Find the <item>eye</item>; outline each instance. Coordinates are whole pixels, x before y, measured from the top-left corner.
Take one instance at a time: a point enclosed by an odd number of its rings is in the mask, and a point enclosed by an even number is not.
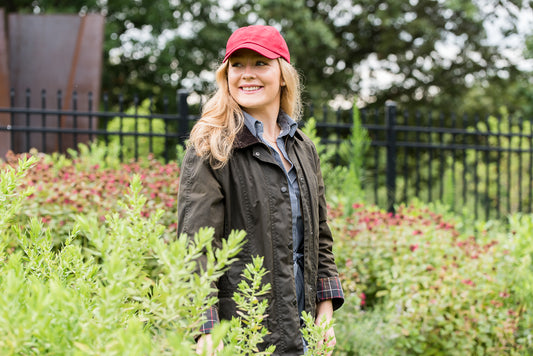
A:
[[[230,65],[233,67],[237,67],[235,68],[240,67],[243,65],[239,62],[237,61],[236,61],[232,62],[230,62]]]
[[[262,60],[258,60],[256,63],[256,66],[264,66],[268,65],[268,63]]]

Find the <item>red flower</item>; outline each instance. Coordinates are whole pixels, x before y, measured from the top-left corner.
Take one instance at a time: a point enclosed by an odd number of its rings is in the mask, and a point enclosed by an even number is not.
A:
[[[414,244],[410,246],[410,250],[413,252],[417,250],[419,246],[418,244]]]
[[[353,209],[358,209],[363,207],[363,204],[358,203],[354,203],[352,206]]]
[[[474,282],[473,281],[469,279],[465,279],[465,280],[460,281],[464,284],[473,286],[474,284]]]
[[[360,293],[360,295],[359,296],[361,300],[360,305],[363,306],[365,305],[366,299],[366,295],[364,293]]]
[[[166,207],[169,207],[170,208],[174,206],[174,200],[172,200],[174,199],[170,200],[165,203]]]
[[[354,264],[353,263],[351,259],[347,259],[345,265],[346,267],[350,267]]]
[[[169,229],[177,229],[177,223],[173,222],[175,223],[173,223],[169,225]]]

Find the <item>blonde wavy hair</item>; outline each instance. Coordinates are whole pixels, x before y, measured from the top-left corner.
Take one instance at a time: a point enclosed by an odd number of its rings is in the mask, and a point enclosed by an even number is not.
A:
[[[210,161],[213,168],[218,169],[223,167],[228,161],[231,156],[237,133],[244,127],[244,117],[242,109],[230,94],[228,84],[228,72],[229,60],[220,65],[216,72],[216,80],[218,88],[210,99],[204,104],[201,117],[191,131],[188,144],[193,147],[198,155]],[[297,122],[300,117],[301,111],[301,84],[299,75],[296,69],[283,58],[277,58],[280,67],[282,80],[286,83],[281,89],[281,109]]]

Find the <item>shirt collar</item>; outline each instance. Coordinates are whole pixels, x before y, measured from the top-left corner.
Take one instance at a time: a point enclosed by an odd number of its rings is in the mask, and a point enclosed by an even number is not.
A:
[[[278,116],[277,121],[281,129],[280,136],[283,137],[287,135],[293,138],[298,126],[298,125],[290,116],[280,109]],[[245,111],[243,111],[244,117],[244,124],[252,134],[254,136],[259,139],[262,138],[263,132],[263,126],[262,122],[256,119]]]

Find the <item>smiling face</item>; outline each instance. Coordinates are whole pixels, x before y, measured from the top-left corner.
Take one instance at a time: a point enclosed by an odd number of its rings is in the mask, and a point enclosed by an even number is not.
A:
[[[280,64],[277,59],[269,59],[249,49],[242,49],[237,51],[229,58],[228,79],[229,92],[234,99],[245,111],[259,120],[276,119],[280,108],[281,87],[282,85]]]

